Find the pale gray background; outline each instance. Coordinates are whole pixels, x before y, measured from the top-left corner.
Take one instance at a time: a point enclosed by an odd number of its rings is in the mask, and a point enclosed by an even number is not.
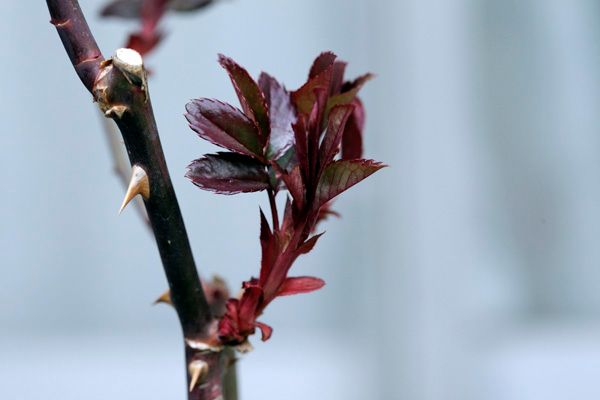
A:
[[[235,102],[233,90],[216,61],[218,51],[234,57],[255,75],[263,68],[295,89],[305,77],[311,61],[321,50],[331,49],[349,62],[350,76],[371,70],[379,75],[362,93],[368,111],[366,155],[392,165],[343,197],[335,206],[345,217],[329,222],[316,251],[298,261],[296,272],[324,277],[329,285],[319,293],[276,301],[263,318],[276,329],[272,339],[239,362],[242,399],[302,399],[509,400],[597,399],[600,395],[600,61],[600,3],[590,0],[437,0],[226,0],[201,14],[167,17],[168,40],[146,63],[156,71],[150,86],[164,147],[200,270],[207,276],[216,272],[235,285],[258,271],[258,204],[265,204],[262,195],[224,197],[197,190],[182,177],[188,161],[216,148],[200,140],[187,128],[182,113],[187,99],[204,96]],[[184,399],[181,344],[174,311],[149,305],[166,287],[155,246],[132,210],[116,215],[124,191],[114,175],[95,107],[71,69],[42,1],[0,1],[0,132],[0,224],[0,399]],[[99,0],[80,1],[105,54],[120,46],[130,25],[98,20]]]

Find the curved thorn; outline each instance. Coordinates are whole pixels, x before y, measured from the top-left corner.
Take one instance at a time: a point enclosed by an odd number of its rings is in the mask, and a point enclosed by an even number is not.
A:
[[[133,165],[132,176],[124,199],[120,208],[119,213],[120,214],[133,198],[139,194],[145,199],[148,199],[150,196],[150,188],[148,176],[143,168],[138,165]]]
[[[161,303],[172,305],[172,303],[170,295],[170,290],[167,290],[156,299],[153,304],[155,305]]]
[[[195,360],[190,363],[188,368],[190,376],[191,377],[190,382],[189,391],[192,392],[195,387],[200,383],[202,378],[205,376],[208,371],[208,364],[201,360]]]

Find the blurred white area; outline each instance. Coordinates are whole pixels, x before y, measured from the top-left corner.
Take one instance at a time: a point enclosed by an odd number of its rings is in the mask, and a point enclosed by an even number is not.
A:
[[[329,283],[320,293],[277,300],[263,318],[276,329],[272,339],[239,362],[242,399],[561,400],[565,398],[594,399],[600,395],[600,123],[600,6],[596,1],[339,0],[226,0],[203,13],[166,18],[167,41],[146,63],[155,71],[150,87],[164,148],[200,270],[206,277],[216,272],[235,286],[258,270],[258,204],[267,204],[261,195],[225,197],[199,191],[182,177],[188,161],[216,148],[198,139],[186,126],[182,107],[192,97],[213,97],[236,103],[234,91],[215,59],[219,51],[234,58],[255,75],[264,69],[295,89],[305,77],[313,57],[328,48],[349,62],[350,77],[371,70],[379,76],[365,87],[362,96],[367,108],[366,155],[392,165],[344,195],[335,205],[344,218],[330,221],[316,251],[298,261],[296,272],[321,276]],[[184,398],[182,347],[174,311],[149,304],[167,287],[154,244],[132,209],[116,216],[123,190],[113,171],[96,109],[72,70],[49,19],[44,2],[0,1],[0,116],[0,180],[0,398],[135,399]],[[107,55],[120,46],[131,25],[96,18],[101,0],[80,0],[102,49]]]

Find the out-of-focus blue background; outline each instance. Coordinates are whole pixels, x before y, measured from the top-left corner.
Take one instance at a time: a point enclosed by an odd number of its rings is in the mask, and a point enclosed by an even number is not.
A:
[[[326,223],[327,232],[315,251],[297,262],[296,273],[322,276],[329,284],[318,293],[277,300],[262,318],[275,328],[273,338],[239,361],[242,399],[307,399],[514,400],[595,399],[600,397],[600,72],[600,6],[597,1],[523,0],[473,1],[397,0],[225,0],[203,13],[167,17],[168,40],[146,62],[155,71],[150,87],[164,148],[200,270],[206,277],[216,272],[235,286],[258,270],[258,204],[266,205],[262,195],[219,196],[198,190],[182,177],[188,161],[216,148],[198,139],[186,126],[182,107],[192,97],[213,97],[237,103],[225,73],[216,63],[217,52],[229,54],[256,75],[264,69],[295,89],[305,77],[312,60],[321,50],[331,49],[348,62],[351,77],[370,70],[379,75],[362,91],[367,110],[366,155],[392,165],[344,195],[335,205],[344,218]],[[181,339],[174,311],[149,305],[167,287],[154,244],[132,208],[116,216],[124,190],[113,172],[98,112],[75,75],[48,17],[44,1],[0,1],[0,182],[0,399],[184,399],[185,393]],[[80,1],[105,55],[120,47],[133,24],[97,19],[100,0]]]

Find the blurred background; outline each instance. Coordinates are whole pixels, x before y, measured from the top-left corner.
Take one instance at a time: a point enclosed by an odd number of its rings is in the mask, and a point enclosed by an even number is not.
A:
[[[163,23],[169,38],[145,62],[155,73],[149,85],[164,148],[201,274],[223,276],[233,289],[259,269],[258,206],[267,204],[262,195],[219,196],[198,190],[182,177],[189,161],[216,149],[189,130],[183,117],[184,104],[193,97],[213,97],[237,104],[231,84],[215,60],[219,51],[234,58],[255,76],[264,69],[293,89],[301,84],[315,55],[329,48],[349,63],[349,77],[371,70],[379,75],[361,93],[367,109],[366,156],[392,165],[341,197],[335,204],[343,219],[328,221],[316,250],[296,263],[297,273],[323,277],[329,284],[315,294],[279,299],[262,318],[276,330],[266,345],[254,339],[256,350],[238,362],[242,399],[304,399],[510,400],[597,399],[600,395],[600,104],[600,3],[590,0],[449,0],[302,0],[224,0],[205,11],[189,15],[169,15]],[[155,244],[132,208],[117,216],[124,190],[114,173],[99,114],[70,65],[42,1],[0,1],[0,117],[0,179],[0,399],[185,399],[182,344],[174,310],[150,303],[167,288]],[[97,18],[102,0],[80,1],[104,54],[110,56],[136,24]]]

